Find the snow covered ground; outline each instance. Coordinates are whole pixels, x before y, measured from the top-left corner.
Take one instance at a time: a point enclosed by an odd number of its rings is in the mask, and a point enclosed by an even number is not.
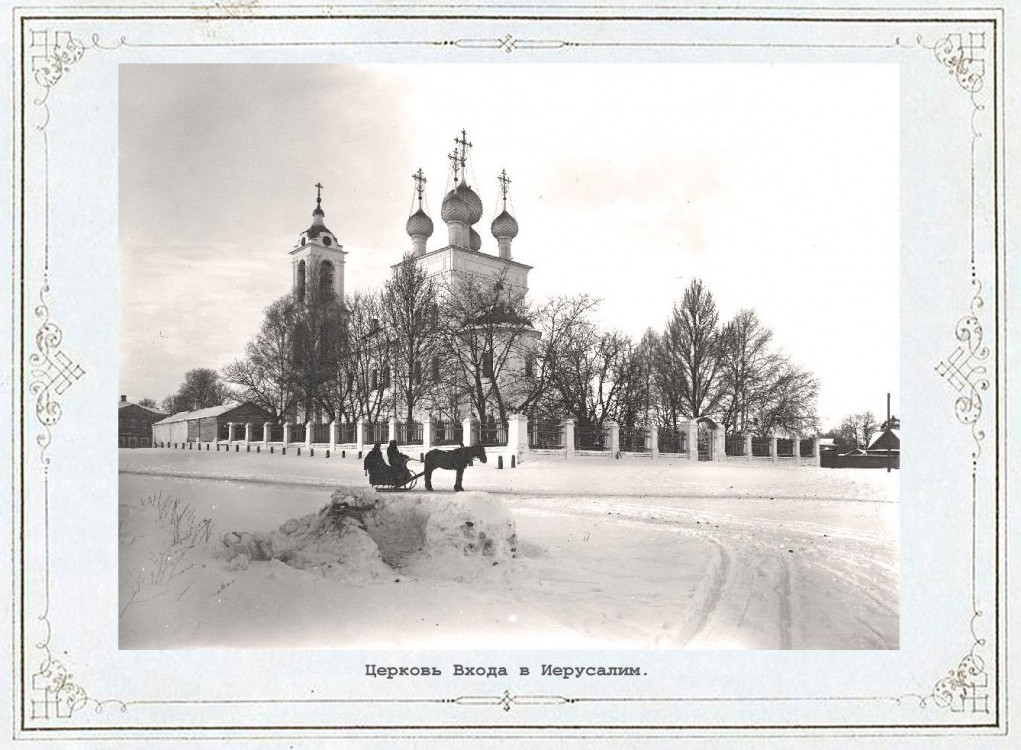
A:
[[[504,507],[516,527],[516,555],[451,555],[415,536],[381,568],[351,561],[342,575],[272,560],[254,560],[243,567],[224,557],[220,536],[231,531],[269,533],[289,520],[320,511],[338,486],[365,487],[366,481],[357,458],[193,451],[151,449],[120,452],[120,642],[122,648],[496,648],[889,649],[898,647],[899,473],[786,467],[738,463],[710,464],[636,458],[533,458],[514,469],[497,470],[494,460],[465,471],[465,493],[452,493],[453,472],[434,475],[435,494],[420,490],[383,497],[382,503],[410,503],[426,516],[440,507]],[[190,504],[194,515],[171,524],[168,497],[178,500],[178,514]]]

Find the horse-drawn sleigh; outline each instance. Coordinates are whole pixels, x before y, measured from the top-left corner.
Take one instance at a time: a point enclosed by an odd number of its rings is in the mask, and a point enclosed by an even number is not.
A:
[[[414,475],[407,467],[409,457],[399,452],[395,441],[391,441],[387,451],[388,464],[383,457],[380,444],[376,443],[366,456],[363,465],[371,485],[379,491],[405,491],[415,488],[418,478],[425,477],[425,488],[429,491],[433,490],[431,479],[433,471],[437,469],[452,470],[456,472],[454,491],[463,491],[462,481],[464,470],[476,458],[485,464],[487,460],[484,447],[480,445],[467,447],[463,446],[450,450],[432,449],[425,454],[423,471]]]

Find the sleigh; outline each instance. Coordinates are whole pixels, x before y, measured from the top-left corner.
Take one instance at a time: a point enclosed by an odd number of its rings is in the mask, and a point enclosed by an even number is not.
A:
[[[416,485],[419,478],[423,477],[424,471],[414,475],[407,469],[400,470],[390,467],[380,467],[365,472],[369,478],[369,483],[378,491],[405,491],[413,489]]]

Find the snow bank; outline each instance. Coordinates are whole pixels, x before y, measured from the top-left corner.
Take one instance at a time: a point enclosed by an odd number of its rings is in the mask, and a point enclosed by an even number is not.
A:
[[[498,501],[482,493],[466,493],[434,499],[415,495],[384,497],[373,490],[361,487],[340,487],[332,493],[331,501],[316,513],[289,520],[270,533],[248,532],[230,532],[221,538],[222,552],[231,570],[245,569],[251,561],[278,560],[296,568],[315,571],[329,577],[369,580],[391,577],[394,567],[402,567],[412,555],[422,553],[431,557],[450,556],[486,558],[493,561],[512,558],[518,549],[515,522],[508,510]]]
[[[428,518],[425,528],[425,552],[432,555],[445,554],[454,550],[466,556],[478,556],[497,559],[508,559],[514,557],[517,551],[517,540],[515,523],[509,511],[498,501],[483,493],[462,493],[444,501],[435,508]]]
[[[287,521],[276,530],[268,533],[230,532],[222,537],[223,550],[230,570],[245,569],[250,561],[278,560],[296,568],[315,571],[327,576],[358,580],[370,580],[390,576],[392,570],[383,562],[377,543],[366,533],[362,516],[374,508],[377,497],[374,491],[361,488],[340,488],[332,494],[331,501],[318,512]]]

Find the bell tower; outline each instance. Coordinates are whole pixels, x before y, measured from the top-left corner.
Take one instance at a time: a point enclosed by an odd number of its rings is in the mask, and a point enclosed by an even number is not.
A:
[[[316,206],[312,213],[313,219],[311,226],[301,233],[295,246],[290,252],[292,259],[292,290],[299,299],[305,300],[326,292],[332,293],[343,306],[344,304],[344,259],[346,254],[336,237],[324,224],[324,212],[321,206],[321,193],[323,186],[317,182]]]

